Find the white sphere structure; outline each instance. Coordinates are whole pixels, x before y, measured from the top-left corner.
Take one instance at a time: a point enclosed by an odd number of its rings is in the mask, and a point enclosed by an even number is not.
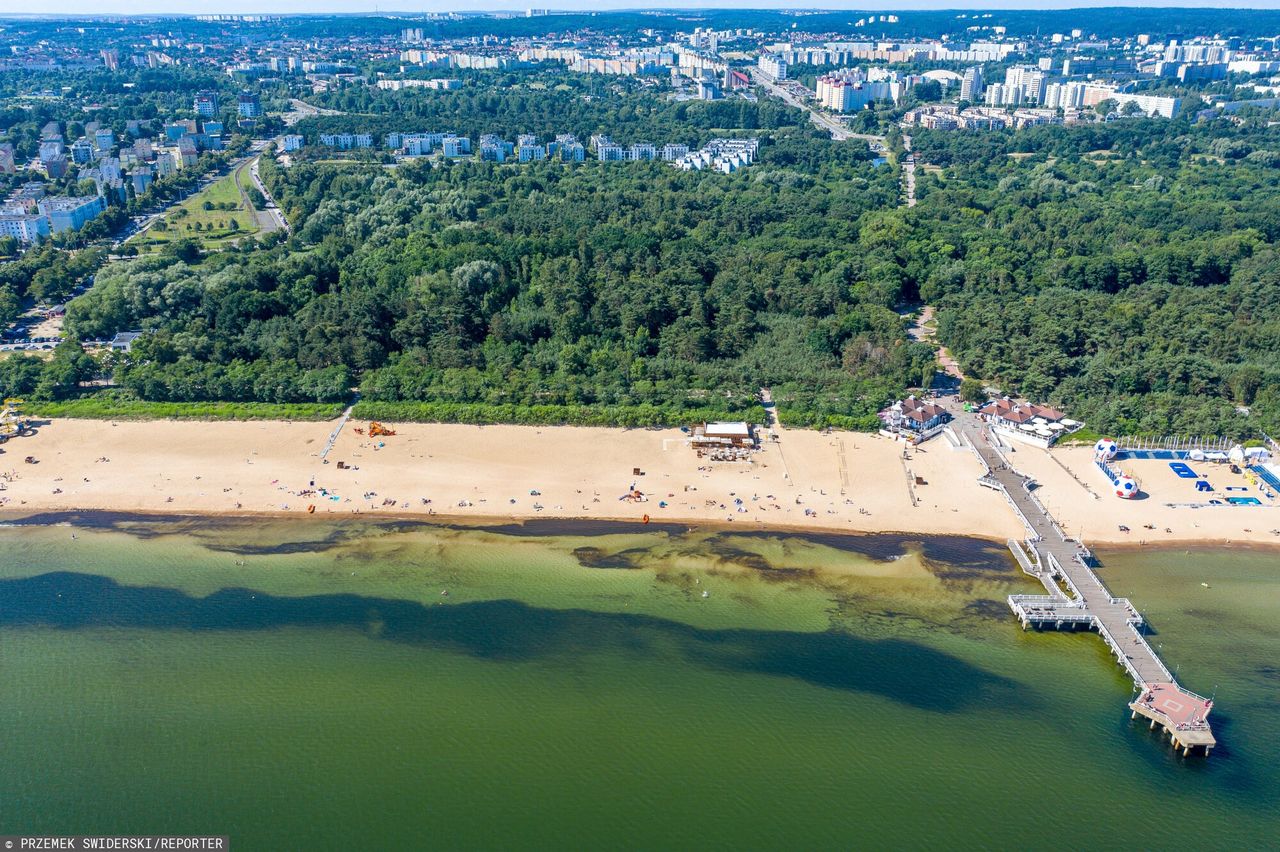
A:
[[[1116,496],[1126,499],[1131,499],[1138,495],[1139,490],[1138,485],[1134,479],[1128,476],[1122,475],[1117,478],[1114,484],[1115,492]]]
[[[1117,443],[1113,439],[1104,438],[1097,441],[1094,448],[1095,452],[1095,458],[1105,461],[1109,461],[1113,460],[1117,457],[1119,450]]]

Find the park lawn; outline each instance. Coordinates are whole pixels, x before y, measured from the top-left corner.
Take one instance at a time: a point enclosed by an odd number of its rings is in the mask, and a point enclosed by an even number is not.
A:
[[[171,209],[162,220],[167,226],[165,230],[158,230],[156,225],[128,241],[142,251],[161,248],[171,241],[188,238],[198,239],[205,250],[223,248],[228,242],[255,234],[258,230],[254,214],[244,203],[236,184],[234,172],[211,184],[205,189]],[[205,202],[211,203],[213,209],[204,210]],[[246,169],[242,179],[251,181]],[[234,230],[230,224],[233,220],[239,225]]]

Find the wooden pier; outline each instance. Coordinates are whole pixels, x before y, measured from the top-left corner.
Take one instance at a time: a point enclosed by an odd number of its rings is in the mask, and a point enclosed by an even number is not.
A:
[[[1008,546],[1025,573],[1038,579],[1046,589],[1046,595],[1010,595],[1007,601],[1024,628],[1095,629],[1134,682],[1138,698],[1129,704],[1132,719],[1142,716],[1168,733],[1175,748],[1189,756],[1194,748],[1208,755],[1216,743],[1207,719],[1213,701],[1180,686],[1143,635],[1143,617],[1127,598],[1114,598],[1093,569],[1093,556],[1081,542],[1069,538],[1031,491],[1031,480],[1014,469],[998,449],[990,444],[978,421],[960,414],[955,424],[988,470],[981,483],[1001,491],[1026,526],[1026,542],[1009,541]]]

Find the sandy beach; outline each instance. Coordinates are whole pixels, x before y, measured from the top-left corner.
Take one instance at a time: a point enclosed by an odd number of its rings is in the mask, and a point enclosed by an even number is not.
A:
[[[1018,444],[1007,455],[1013,467],[1038,481],[1037,495],[1068,534],[1090,543],[1162,544],[1175,543],[1265,543],[1279,546],[1280,507],[1268,501],[1240,475],[1230,474],[1228,466],[1208,463],[1191,463],[1196,472],[1205,475],[1215,490],[1211,493],[1197,493],[1191,480],[1177,478],[1165,460],[1119,460],[1117,467],[1136,478],[1142,490],[1138,499],[1123,500],[1113,496],[1101,472],[1095,468],[1091,447],[1059,447],[1049,451]],[[1232,494],[1250,495],[1262,499],[1263,506],[1206,505],[1209,499],[1222,499]],[[1247,492],[1231,492],[1227,488],[1248,488]]]
[[[80,509],[214,513],[295,513],[336,514],[369,513],[515,519],[540,517],[709,522],[867,532],[876,531],[982,535],[1002,539],[1018,534],[1021,526],[999,495],[973,484],[982,469],[974,456],[937,441],[903,455],[904,444],[865,434],[787,430],[748,462],[713,462],[698,458],[679,430],[630,430],[601,428],[395,424],[396,436],[373,440],[354,431],[368,424],[352,422],[345,427],[324,463],[319,456],[335,423],[124,421],[57,420],[40,427],[37,435],[8,442],[0,459],[0,471],[10,478],[0,495],[6,512]],[[644,501],[620,500],[633,486],[645,495]],[[24,464],[27,454],[38,458],[38,464]]]
[[[368,424],[351,421],[323,462],[319,456],[336,423],[57,420],[40,426],[37,435],[9,441],[0,457],[0,509],[9,514],[70,510],[136,512],[433,516],[464,519],[588,518],[724,524],[839,531],[974,535],[999,540],[1022,536],[1022,526],[1000,494],[975,484],[982,467],[974,455],[939,438],[904,453],[904,444],[871,434],[786,430],[748,462],[715,462],[698,458],[679,430],[395,424],[397,435],[373,440],[355,430]],[[1091,543],[1276,542],[1280,513],[1268,507],[1170,508],[1157,492],[1144,500],[1122,501],[1107,494],[1085,447],[1044,451],[1024,446],[1010,455],[1010,462],[1042,484],[1037,493],[1069,532]],[[1152,468],[1136,471],[1146,487],[1158,492],[1186,483],[1165,483]],[[644,494],[644,500],[621,499],[634,488]]]

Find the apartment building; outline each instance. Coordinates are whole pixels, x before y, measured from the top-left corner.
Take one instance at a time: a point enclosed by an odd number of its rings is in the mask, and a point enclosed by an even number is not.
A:
[[[763,74],[776,81],[782,81],[787,79],[787,62],[780,56],[773,53],[765,52],[760,54],[758,61],[758,67]]]
[[[240,93],[237,97],[237,114],[242,118],[255,118],[262,116],[262,110],[259,97],[256,93],[246,91]]]
[[[76,197],[47,197],[40,200],[37,205],[38,209],[49,221],[49,229],[52,234],[57,234],[67,230],[78,230],[86,223],[105,211],[106,203],[103,197],[95,195]]]
[[[203,117],[212,117],[218,114],[218,97],[216,92],[210,91],[201,91],[194,96],[193,103],[193,110],[199,115]]]
[[[34,243],[49,236],[49,221],[46,216],[39,214],[33,214],[20,207],[5,207],[0,209],[0,237],[12,237],[22,243]]]

